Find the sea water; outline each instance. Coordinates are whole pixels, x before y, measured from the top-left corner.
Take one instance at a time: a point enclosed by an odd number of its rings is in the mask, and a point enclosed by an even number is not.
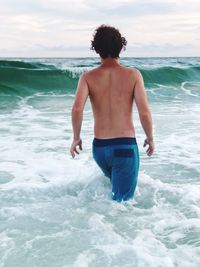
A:
[[[96,67],[100,64],[99,58],[50,58],[34,59],[30,58],[0,59],[0,267],[100,267],[104,266],[119,267],[200,267],[200,122],[199,118],[200,106],[200,58],[119,58],[122,65],[139,68],[143,75],[150,107],[152,112],[155,143],[155,152],[151,158],[147,156],[143,147],[145,136],[140,123],[136,107],[134,106],[133,115],[140,155],[140,171],[134,199],[119,203],[111,200],[111,185],[109,179],[105,177],[92,158],[93,120],[91,105],[88,98],[84,111],[81,135],[84,149],[73,159],[69,152],[73,135],[71,121],[71,109],[75,96],[78,79],[82,73]]]

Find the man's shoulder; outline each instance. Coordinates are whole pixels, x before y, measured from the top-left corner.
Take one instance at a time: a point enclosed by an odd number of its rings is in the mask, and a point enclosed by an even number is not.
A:
[[[93,76],[97,75],[97,74],[99,70],[97,66],[96,68],[90,69],[92,70],[84,71],[82,75],[86,80],[90,78],[91,77],[95,77]]]
[[[136,81],[141,79],[142,75],[139,69],[138,69],[134,67],[126,67],[127,71],[128,69],[129,74],[131,77],[131,78],[135,84]]]
[[[141,74],[139,70],[140,69],[138,69],[134,67],[127,67],[130,71],[132,74],[137,76]]]

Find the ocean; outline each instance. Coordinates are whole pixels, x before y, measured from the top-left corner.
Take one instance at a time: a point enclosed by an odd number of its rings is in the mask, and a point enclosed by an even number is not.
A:
[[[0,267],[128,267],[200,267],[200,121],[199,117],[200,107],[200,58],[129,58],[121,57],[120,61],[122,65],[139,68],[143,76],[153,119],[155,151],[152,157],[147,156],[143,147],[145,136],[140,123],[136,107],[133,108],[133,115],[140,156],[140,171],[134,199],[121,203],[111,200],[111,185],[108,178],[104,176],[92,158],[93,120],[91,105],[88,98],[84,111],[81,135],[83,143],[83,151],[73,159],[69,151],[72,140],[71,109],[74,100],[79,74],[100,65],[100,58],[0,58],[0,65]]]

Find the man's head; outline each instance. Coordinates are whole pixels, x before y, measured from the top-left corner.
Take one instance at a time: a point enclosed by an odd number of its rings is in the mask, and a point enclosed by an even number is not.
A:
[[[91,50],[94,50],[104,59],[108,57],[117,58],[119,58],[119,55],[123,47],[125,51],[125,47],[127,43],[127,42],[125,38],[121,36],[119,30],[113,27],[108,25],[103,24],[97,28],[96,29],[93,35],[93,39],[91,42]]]

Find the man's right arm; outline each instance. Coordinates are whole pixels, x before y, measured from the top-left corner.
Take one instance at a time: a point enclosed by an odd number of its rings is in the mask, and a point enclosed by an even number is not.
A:
[[[148,144],[149,146],[146,152],[148,156],[151,156],[154,150],[153,134],[152,125],[152,118],[150,109],[148,103],[147,95],[145,90],[143,78],[139,70],[135,69],[134,71],[135,79],[134,93],[134,97],[137,107],[141,123],[143,128],[146,135],[146,138],[144,142],[144,146],[146,146]]]

